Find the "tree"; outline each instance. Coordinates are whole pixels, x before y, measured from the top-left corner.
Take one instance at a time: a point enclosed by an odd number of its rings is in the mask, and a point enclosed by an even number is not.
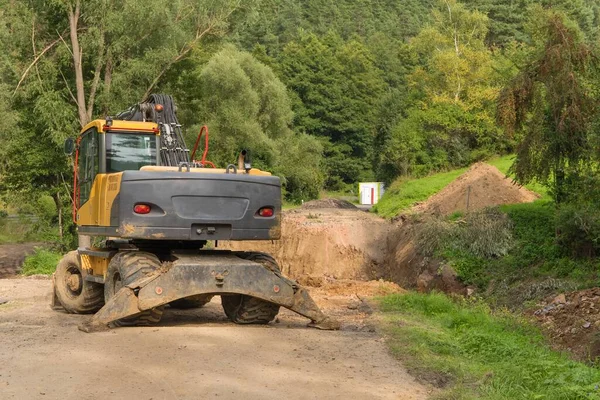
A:
[[[118,111],[142,99],[153,90],[159,90],[170,70],[175,68],[206,41],[220,38],[225,33],[229,22],[242,8],[238,0],[218,2],[199,0],[183,0],[169,3],[153,0],[143,2],[106,0],[57,0],[49,1],[33,0],[21,2],[0,0],[0,45],[10,57],[0,56],[1,85],[10,85],[10,99],[0,97],[0,106],[7,103],[17,121],[14,129],[0,133],[7,159],[2,171],[2,184],[14,194],[35,199],[42,194],[50,194],[55,200],[60,218],[63,213],[63,199],[69,198],[66,182],[70,182],[71,169],[62,153],[63,139],[73,135],[96,115]]]
[[[539,10],[541,17],[532,22],[532,38],[537,47],[527,64],[509,86],[502,91],[498,105],[498,119],[509,134],[515,134],[520,136],[516,160],[512,168],[518,182],[523,184],[536,180],[551,186],[557,204],[565,199],[565,187],[569,181],[577,180],[592,163],[591,128],[596,112],[597,77],[594,73],[597,66],[597,59],[592,49],[585,41],[581,30],[561,12]]]
[[[294,94],[295,126],[301,131],[323,138],[325,145],[326,166],[328,178],[326,183],[328,187],[338,189],[347,184],[355,182],[361,178],[366,179],[372,175],[371,161],[376,118],[381,97],[386,86],[381,71],[375,66],[373,58],[366,46],[357,40],[344,41],[337,35],[332,33],[321,38],[313,34],[305,34],[297,41],[289,43],[284,49],[279,59],[280,73],[283,81]]]
[[[485,44],[488,20],[485,15],[477,11],[469,11],[464,5],[453,0],[441,0],[431,14],[432,23],[421,31],[409,44],[420,62],[408,77],[411,93],[407,96],[410,100],[404,117],[397,121],[395,127],[391,128],[389,137],[383,146],[379,170],[379,177],[387,181],[399,174],[423,174],[431,171],[464,165],[503,150],[506,143],[495,123],[494,114],[495,100],[500,89],[495,68],[496,62],[494,55]]]
[[[286,196],[289,200],[307,200],[317,197],[323,181],[321,170],[322,148],[315,139],[303,134],[297,134],[291,130],[293,115],[287,89],[270,68],[256,60],[250,53],[237,50],[233,45],[227,45],[210,59],[206,65],[197,67],[194,80],[189,82],[190,86],[196,88],[197,96],[190,99],[186,108],[197,111],[184,117],[187,123],[196,126],[191,132],[196,132],[201,124],[207,124],[210,129],[211,160],[223,166],[234,162],[242,149],[250,150],[254,166],[271,171],[283,177]]]

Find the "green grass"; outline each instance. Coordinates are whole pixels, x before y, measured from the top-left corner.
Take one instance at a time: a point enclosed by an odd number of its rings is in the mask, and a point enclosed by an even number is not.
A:
[[[384,327],[391,350],[409,369],[411,373],[421,379],[441,388],[435,397],[441,399],[488,399],[492,400],[535,399],[553,400],[600,399],[600,370],[569,359],[566,355],[553,351],[548,347],[539,331],[527,322],[504,311],[493,312],[483,302],[462,300],[453,301],[443,294],[424,294],[409,293],[390,295],[380,299]]]
[[[501,172],[510,177],[514,178],[513,174],[509,175],[508,172],[514,161],[516,156],[514,155],[506,155],[508,156],[499,157],[491,159],[487,163],[498,168]],[[540,195],[542,200],[550,200],[551,198],[548,192],[548,188],[545,186],[537,182],[532,182],[525,185],[526,188]]]
[[[21,273],[26,276],[39,274],[48,275],[52,274],[55,270],[58,263],[62,257],[62,255],[45,249],[37,248],[34,253],[25,259]]]
[[[438,192],[462,174],[468,170],[466,168],[440,173],[417,179],[401,178],[397,180],[387,189],[384,195],[377,204],[373,207],[373,211],[379,215],[386,218],[392,218],[396,216],[400,213],[411,208],[415,203],[423,201]]]

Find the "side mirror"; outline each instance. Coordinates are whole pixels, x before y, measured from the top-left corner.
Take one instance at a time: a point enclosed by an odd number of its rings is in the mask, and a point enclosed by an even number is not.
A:
[[[75,149],[75,141],[73,138],[69,138],[65,140],[64,147],[64,153],[68,156],[72,155],[74,153]]]

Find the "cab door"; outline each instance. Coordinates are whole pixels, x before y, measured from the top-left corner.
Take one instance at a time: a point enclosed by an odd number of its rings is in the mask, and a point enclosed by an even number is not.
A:
[[[78,225],[94,225],[93,212],[94,208],[92,203],[94,199],[93,187],[94,181],[99,170],[99,155],[98,134],[97,129],[93,127],[83,133],[80,138],[78,152],[78,164],[77,169],[78,179],[77,177],[78,184],[76,196],[78,205],[77,222]]]

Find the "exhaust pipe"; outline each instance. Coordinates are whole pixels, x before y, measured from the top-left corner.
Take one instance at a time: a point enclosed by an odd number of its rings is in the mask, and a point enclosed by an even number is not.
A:
[[[244,149],[240,153],[238,157],[238,170],[245,170],[247,174],[252,168],[250,154],[248,150]]]

